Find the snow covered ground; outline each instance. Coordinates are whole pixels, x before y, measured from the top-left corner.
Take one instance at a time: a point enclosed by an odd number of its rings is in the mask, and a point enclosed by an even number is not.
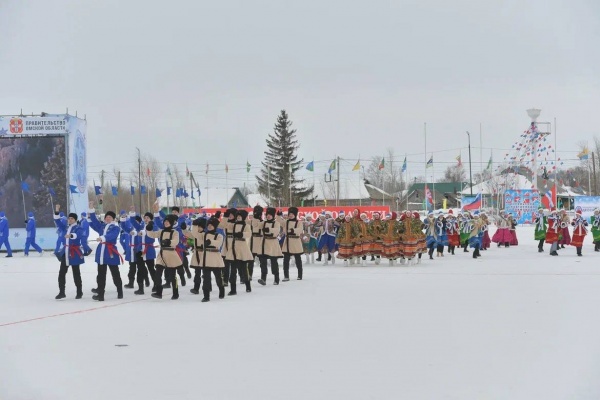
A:
[[[67,299],[56,302],[58,262],[53,256],[0,258],[0,400],[57,399],[378,399],[600,399],[600,319],[595,307],[600,303],[600,253],[594,253],[589,236],[583,257],[575,257],[575,248],[561,250],[559,258],[537,253],[531,227],[518,227],[520,246],[507,249],[492,247],[478,261],[461,252],[413,266],[370,265],[366,267],[306,266],[304,280],[261,287],[253,280],[253,292],[219,300],[216,296],[207,304],[200,303],[201,297],[189,294],[189,282],[178,301],[139,296],[127,289],[124,300],[118,300],[109,275],[105,303],[92,302],[90,288],[95,286],[95,267],[91,258],[83,269],[84,298],[76,301],[71,273],[67,278]]]

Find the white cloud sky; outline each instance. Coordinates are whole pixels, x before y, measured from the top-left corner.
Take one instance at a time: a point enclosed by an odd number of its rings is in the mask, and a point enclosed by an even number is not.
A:
[[[483,124],[483,163],[487,163],[491,149],[509,149],[529,123],[525,110],[533,106],[543,109],[540,121],[558,121],[559,154],[573,159],[579,141],[591,140],[599,131],[594,119],[600,100],[600,19],[600,3],[592,0],[558,1],[399,1],[184,1],[157,2],[136,0],[78,1],[73,0],[31,1],[4,0],[0,4],[0,44],[1,114],[40,112],[62,113],[65,109],[87,115],[90,175],[115,162],[129,169],[136,156],[135,146],[166,163],[188,163],[193,171],[203,172],[207,161],[216,180],[223,180],[225,160],[230,166],[230,186],[246,180],[246,160],[256,167],[262,159],[266,139],[280,110],[285,108],[296,126],[301,144],[300,155],[307,161],[315,159],[318,180],[335,155],[348,159],[343,175],[356,182],[350,170],[357,158],[369,159],[393,147],[400,161],[408,154],[410,175],[423,175],[423,122],[428,126],[428,152],[435,152],[435,175],[441,175],[448,162],[454,161],[459,147],[466,162],[467,130],[474,133],[473,161],[479,163],[479,123]],[[501,161],[504,150],[494,150],[494,161]]]

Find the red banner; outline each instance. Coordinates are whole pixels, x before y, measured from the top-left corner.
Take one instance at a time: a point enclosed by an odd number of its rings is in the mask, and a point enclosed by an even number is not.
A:
[[[390,213],[390,206],[369,206],[342,206],[336,207],[332,206],[324,207],[298,207],[299,211],[299,217],[303,217],[309,214],[315,219],[321,214],[328,211],[332,213],[333,217],[337,218],[340,212],[342,211],[346,214],[352,213],[354,209],[359,209],[360,213],[366,213],[371,220],[373,212],[379,212],[384,218],[387,213]],[[200,209],[190,208],[184,208],[182,213],[191,214],[196,214],[205,213],[209,216],[211,216],[218,211],[225,212],[226,208],[204,208]],[[250,215],[252,212],[252,208],[246,208]],[[287,212],[287,208],[281,208],[282,212]]]

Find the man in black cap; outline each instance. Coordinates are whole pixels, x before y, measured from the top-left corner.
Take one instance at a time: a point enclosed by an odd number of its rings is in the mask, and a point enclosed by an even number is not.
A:
[[[272,274],[274,275],[274,284],[278,285],[280,280],[279,273],[278,259],[283,257],[279,243],[278,236],[281,228],[279,222],[275,219],[276,212],[275,208],[269,207],[266,211],[266,221],[262,222],[261,229],[263,233],[263,238],[260,251],[260,258],[261,277],[258,281],[259,284],[266,285],[267,271],[267,260],[270,260]]]
[[[225,241],[221,253],[224,261],[223,276],[223,284],[228,287],[228,284],[232,266],[232,261],[227,259],[227,253],[229,248],[231,248],[233,240],[233,226],[235,222],[235,218],[237,213],[237,209],[233,208],[229,208],[224,212],[223,217],[225,217],[221,220],[218,228],[223,230],[225,237]],[[219,210],[215,214],[215,218],[219,218],[221,214]]]
[[[97,278],[98,288],[92,290],[96,295],[92,297],[96,301],[104,301],[104,294],[105,290],[107,269],[110,269],[114,284],[117,288],[118,298],[123,298],[123,284],[120,276],[119,267],[122,261],[122,257],[119,253],[116,245],[120,231],[119,225],[115,222],[116,214],[112,211],[105,212],[104,222],[99,221],[96,216],[94,208],[94,203],[90,201],[90,208],[89,213],[90,221],[90,227],[100,235],[97,239],[98,244],[96,251],[95,260],[98,266],[98,274]]]
[[[283,231],[286,236],[282,247],[282,251],[284,258],[283,265],[284,273],[284,277],[283,281],[289,281],[289,264],[291,256],[294,256],[295,262],[298,272],[297,280],[302,280],[302,275],[303,271],[302,264],[302,260],[301,256],[304,252],[301,239],[301,235],[304,231],[304,226],[301,221],[298,220],[298,208],[294,207],[290,207],[288,210],[287,220],[284,220],[280,215],[280,222],[283,227]]]
[[[259,205],[256,205],[253,210],[252,220],[250,222],[250,226],[252,235],[250,239],[250,248],[253,255],[253,260],[248,262],[249,279],[252,280],[254,265],[257,256],[260,264],[263,257],[261,251],[263,241],[262,228],[262,219],[263,207]]]

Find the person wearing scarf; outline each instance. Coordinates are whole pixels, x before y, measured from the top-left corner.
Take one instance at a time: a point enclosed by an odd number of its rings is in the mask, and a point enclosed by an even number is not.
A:
[[[109,211],[105,212],[104,222],[99,221],[95,213],[94,207],[94,203],[90,201],[90,208],[89,212],[90,222],[90,227],[100,235],[96,240],[98,243],[95,254],[95,261],[98,267],[97,281],[98,285],[97,289],[92,289],[92,292],[97,294],[92,297],[93,300],[104,301],[106,280],[107,269],[110,269],[113,281],[117,289],[117,298],[123,299],[123,285],[119,270],[122,259],[119,253],[116,245],[120,231],[119,225],[115,222],[116,216],[115,212]]]

